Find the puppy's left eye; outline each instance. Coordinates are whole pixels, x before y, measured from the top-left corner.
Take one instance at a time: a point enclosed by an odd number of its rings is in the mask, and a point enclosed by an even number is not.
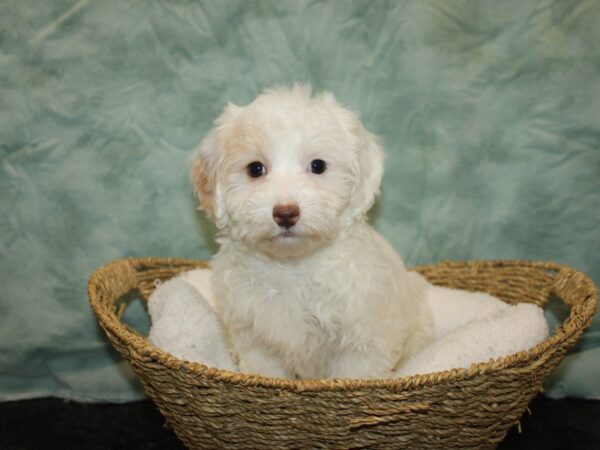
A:
[[[321,174],[325,172],[327,168],[327,165],[325,161],[318,159],[316,159],[310,162],[310,169],[312,173],[319,174]]]
[[[251,163],[247,166],[247,172],[249,176],[253,178],[257,178],[262,176],[266,173],[264,165],[260,162],[256,161]]]

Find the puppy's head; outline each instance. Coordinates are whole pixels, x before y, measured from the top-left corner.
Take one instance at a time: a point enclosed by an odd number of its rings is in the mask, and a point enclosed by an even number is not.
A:
[[[276,258],[296,257],[309,253],[338,237],[342,231],[364,216],[378,195],[383,166],[383,155],[375,137],[367,132],[356,115],[343,107],[328,93],[312,97],[308,86],[295,86],[291,89],[267,90],[246,107],[228,105],[194,155],[191,176],[202,207],[214,221],[218,228],[232,239]]]

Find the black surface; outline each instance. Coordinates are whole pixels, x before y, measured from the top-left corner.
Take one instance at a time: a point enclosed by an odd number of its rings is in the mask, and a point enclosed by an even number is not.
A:
[[[84,404],[65,401],[46,397],[45,399],[0,403],[0,449],[5,450],[59,449],[63,450],[146,449],[184,449],[177,439],[172,431],[164,425],[163,419],[150,401],[121,404]],[[506,438],[499,448],[503,450],[515,449],[542,450],[573,449],[600,449],[600,401],[571,399],[553,400],[540,396],[530,404],[531,416],[526,412],[521,421],[522,431],[519,435],[516,427],[510,430]]]

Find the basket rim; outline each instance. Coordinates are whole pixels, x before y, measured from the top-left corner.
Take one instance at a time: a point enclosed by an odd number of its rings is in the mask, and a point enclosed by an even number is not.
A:
[[[141,257],[114,260],[95,270],[88,280],[88,296],[93,311],[104,330],[125,345],[129,352],[144,356],[173,370],[181,370],[223,383],[278,389],[295,392],[314,392],[348,390],[365,390],[382,389],[399,391],[442,383],[454,383],[510,368],[514,370],[521,366],[528,365],[522,369],[529,372],[532,366],[539,367],[552,356],[559,343],[588,327],[597,308],[598,294],[595,285],[587,275],[568,266],[555,263],[529,260],[492,260],[446,261],[412,267],[410,270],[420,271],[443,267],[452,270],[486,268],[531,268],[555,272],[566,277],[578,276],[578,281],[584,284],[584,296],[571,305],[569,315],[547,339],[528,350],[474,364],[467,369],[461,368],[397,378],[377,379],[321,379],[311,380],[275,378],[257,374],[240,373],[207,366],[201,363],[180,359],[154,346],[143,336],[122,322],[100,297],[99,288],[105,275],[115,270],[129,270],[137,274],[140,268],[160,264],[166,267],[187,266],[207,266],[206,261],[171,257]],[[131,286],[132,291],[138,286]]]

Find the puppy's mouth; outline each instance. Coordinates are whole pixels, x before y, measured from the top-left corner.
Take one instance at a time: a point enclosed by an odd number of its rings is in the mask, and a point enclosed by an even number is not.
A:
[[[277,238],[284,239],[289,239],[298,237],[298,236],[295,232],[288,229],[279,233],[277,236]]]
[[[295,227],[288,229],[280,229],[262,238],[263,242],[267,242],[273,244],[279,244],[287,246],[305,243],[308,241],[314,241],[323,240],[324,237],[321,235],[306,229],[297,229]]]
[[[290,243],[299,239],[302,237],[300,234],[294,231],[287,229],[279,232],[270,236],[266,237],[266,240],[273,243],[278,242]]]

